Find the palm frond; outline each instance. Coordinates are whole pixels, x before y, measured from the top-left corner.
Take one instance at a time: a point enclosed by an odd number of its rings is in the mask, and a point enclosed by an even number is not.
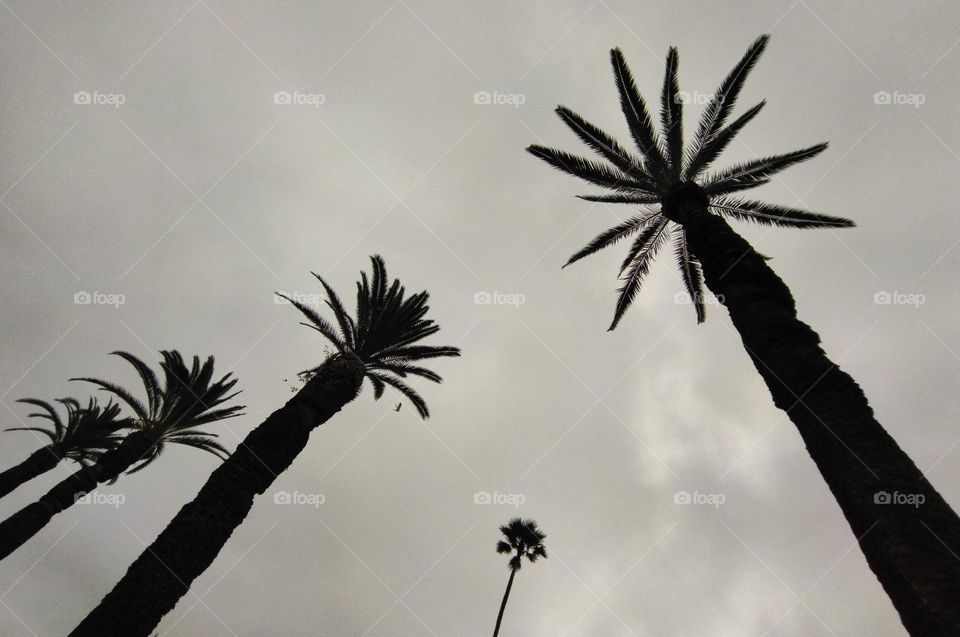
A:
[[[669,170],[660,145],[659,137],[654,130],[646,104],[637,88],[632,75],[620,49],[616,48],[611,51],[611,62],[623,112],[634,140],[644,160],[647,170],[659,180],[666,178]]]
[[[371,366],[371,368],[394,373],[401,377],[405,377],[409,375],[422,377],[437,383],[442,382],[442,377],[427,368],[407,363],[378,363]]]
[[[163,440],[159,440],[128,470],[126,471],[127,475],[139,472],[157,460],[165,448]]]
[[[724,80],[707,105],[703,113],[697,130],[691,143],[690,155],[684,179],[691,180],[704,168],[699,155],[708,142],[723,125],[734,107],[740,92],[750,72],[761,56],[769,39],[769,35],[763,35],[752,43],[745,54]]]
[[[663,197],[658,194],[652,193],[650,194],[623,194],[601,195],[575,195],[579,198],[588,201],[602,203],[629,204],[638,204],[642,205],[658,203]]]
[[[742,221],[752,221],[762,225],[770,225],[799,228],[836,227],[854,227],[855,223],[848,219],[804,211],[799,209],[756,201],[744,200],[735,198],[723,197],[710,202],[709,207],[718,213]]]
[[[627,275],[623,280],[623,286],[618,290],[619,296],[616,306],[613,320],[607,331],[614,330],[625,312],[635,298],[643,279],[649,271],[652,260],[665,238],[669,221],[665,217],[653,227],[653,231],[641,249],[634,255]]]
[[[16,401],[25,404],[31,405],[43,409],[43,412],[30,412],[27,417],[41,418],[50,421],[53,426],[53,429],[47,429],[35,427],[7,428],[7,431],[34,431],[41,432],[48,436],[54,442],[62,438],[66,428],[56,409],[48,402],[39,399],[29,398],[23,398]]]
[[[547,148],[539,145],[531,145],[527,149],[531,154],[545,161],[558,170],[577,177],[599,186],[622,192],[639,191],[646,191],[647,185],[634,180],[619,170],[597,162],[559,150]]]
[[[78,377],[69,379],[72,381],[81,381],[91,383],[108,392],[113,394],[122,400],[134,413],[136,417],[141,423],[149,421],[151,417],[151,413],[142,403],[127,390],[118,384],[94,378],[86,377]]]
[[[626,175],[652,189],[656,188],[655,180],[644,172],[642,161],[634,158],[609,135],[574,112],[563,106],[557,106],[556,113],[576,135],[596,152],[607,159]]]
[[[140,359],[130,353],[122,351],[116,351],[111,354],[121,357],[134,367],[137,373],[140,377],[146,392],[148,411],[151,413],[155,413],[159,410],[162,399],[162,391],[156,376],[149,366]]]
[[[766,183],[771,177],[792,166],[817,156],[828,147],[828,143],[822,143],[788,153],[770,156],[738,164],[713,174],[703,184],[704,190],[709,194],[721,194],[728,192],[725,187],[749,184],[751,188],[758,182]]]
[[[229,451],[219,443],[206,437],[194,435],[174,435],[167,438],[167,442],[174,443],[198,449],[212,454],[223,460],[227,459],[230,455]]]
[[[347,345],[353,349],[355,346],[355,337],[353,325],[349,318],[348,313],[337,295],[330,285],[317,273],[312,273],[320,282],[324,289],[327,295],[327,304],[333,311],[338,324],[340,328],[340,334]]]
[[[728,126],[720,130],[707,141],[702,149],[698,154],[696,159],[697,165],[690,167],[697,173],[703,171],[718,157],[745,125],[759,113],[765,105],[765,99],[748,110]]]
[[[641,229],[654,217],[660,213],[649,213],[645,215],[636,215],[600,234],[586,246],[569,258],[564,268],[581,259],[616,243],[620,240],[633,234]]]
[[[429,410],[425,401],[414,389],[402,381],[390,375],[371,370],[367,372],[367,375],[395,388],[409,400],[416,409],[421,418],[426,419],[429,417]]]
[[[662,134],[666,137],[667,157],[671,175],[675,179],[679,179],[681,174],[683,157],[682,112],[683,103],[679,93],[678,68],[679,62],[678,53],[676,47],[671,47],[668,52],[663,87],[661,94],[661,118]]]
[[[683,282],[696,312],[698,324],[705,322],[705,304],[703,300],[703,278],[699,263],[689,252],[685,230],[681,227],[675,236],[675,253]]]
[[[333,344],[338,351],[343,351],[346,347],[345,341],[333,326],[317,312],[312,308],[284,294],[275,292],[275,294],[287,300],[302,313],[307,317],[309,323],[303,324],[317,331]]]

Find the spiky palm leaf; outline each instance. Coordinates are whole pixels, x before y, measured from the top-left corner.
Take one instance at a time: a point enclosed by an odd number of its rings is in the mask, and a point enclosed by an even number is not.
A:
[[[504,538],[497,543],[497,552],[503,554],[514,554],[508,562],[508,567],[514,571],[519,570],[522,565],[522,559],[525,558],[532,563],[541,558],[548,558],[543,542],[547,537],[538,527],[534,520],[523,520],[519,518],[514,518],[499,528]]]
[[[457,347],[417,345],[419,341],[439,331],[439,327],[430,319],[423,318],[429,310],[427,291],[407,296],[405,289],[396,278],[390,283],[383,259],[375,254],[371,259],[373,267],[370,279],[364,271],[357,283],[356,309],[355,316],[350,315],[333,289],[320,275],[313,273],[323,286],[327,296],[326,304],[334,314],[336,325],[328,321],[315,310],[293,298],[277,293],[297,308],[309,321],[303,324],[316,330],[334,346],[338,352],[355,356],[364,364],[367,378],[373,387],[375,399],[380,399],[387,385],[395,388],[409,400],[424,419],[430,415],[425,400],[411,387],[401,380],[410,376],[420,377],[438,383],[442,380],[438,374],[414,363],[431,358],[460,356],[460,351]]]
[[[122,351],[112,352],[127,361],[137,372],[145,391],[147,401],[143,402],[119,384],[88,377],[72,379],[90,382],[120,398],[134,412],[133,427],[149,434],[156,441],[150,450],[128,473],[134,473],[146,467],[162,453],[166,443],[180,444],[211,453],[223,459],[229,456],[228,450],[216,441],[217,434],[201,430],[203,426],[216,421],[241,415],[244,405],[216,408],[241,393],[229,393],[238,381],[228,373],[217,381],[213,381],[214,359],[211,355],[201,364],[199,356],[194,356],[189,368],[178,351],[162,351],[160,365],[163,378],[162,382],[149,366],[134,355]]]
[[[709,197],[709,211],[735,219],[785,227],[853,227],[851,220],[729,196],[733,193],[763,185],[784,169],[816,156],[828,146],[820,144],[789,153],[752,160],[712,174],[705,172],[745,125],[761,111],[764,101],[754,106],[732,122],[726,125],[746,79],[767,45],[768,35],[757,39],[725,79],[706,106],[690,145],[684,151],[682,129],[682,102],[677,75],[678,57],[675,47],[669,50],[660,102],[661,132],[654,131],[651,116],[619,48],[611,51],[611,62],[622,109],[639,155],[628,152],[614,138],[566,107],[559,107],[556,112],[580,139],[612,165],[604,164],[538,145],[528,146],[528,151],[560,170],[612,191],[612,194],[581,196],[588,201],[654,206],[601,234],[569,259],[567,265],[639,232],[621,267],[621,285],[610,331],[615,328],[635,297],[659,246],[671,238],[682,279],[701,323],[705,319],[702,275],[699,262],[690,252],[681,226],[662,215],[662,202],[673,187],[685,182],[696,182]]]
[[[86,466],[94,462],[103,453],[116,447],[123,439],[122,431],[133,427],[132,419],[120,416],[120,405],[110,401],[104,406],[99,405],[95,398],[90,398],[86,407],[82,407],[75,398],[56,399],[66,410],[66,421],[62,419],[56,408],[50,403],[39,399],[25,398],[16,401],[38,407],[44,411],[30,413],[28,416],[48,420],[51,424],[32,427],[10,427],[6,431],[31,431],[49,438],[50,444],[61,457],[68,458]]]

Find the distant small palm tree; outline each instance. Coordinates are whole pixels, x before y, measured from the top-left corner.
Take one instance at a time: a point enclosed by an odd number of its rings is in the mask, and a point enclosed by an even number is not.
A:
[[[410,400],[423,419],[430,414],[424,399],[401,379],[412,375],[440,383],[440,376],[416,363],[432,358],[460,356],[457,347],[418,344],[441,329],[432,320],[424,318],[429,309],[427,291],[408,296],[398,279],[390,283],[382,257],[372,256],[372,277],[363,272],[357,286],[357,310],[351,317],[333,289],[316,274],[327,295],[327,304],[334,314],[335,323],[330,323],[313,309],[291,299],[287,299],[308,318],[307,326],[316,330],[337,350],[320,365],[306,372],[306,383],[290,400],[249,433],[230,458],[214,471],[193,501],[183,507],[155,541],[132,563],[124,577],[70,635],[76,637],[119,634],[128,637],[146,637],[187,591],[190,585],[214,560],[235,529],[242,524],[257,496],[264,493],[305,448],[311,432],[356,398],[365,378],[372,384],[375,398],[379,399],[389,384]]]
[[[7,431],[30,431],[48,438],[50,443],[33,452],[26,460],[0,474],[0,497],[5,496],[26,482],[54,468],[64,459],[72,460],[84,466],[91,464],[103,453],[116,447],[123,438],[122,431],[132,426],[131,419],[120,417],[120,405],[110,402],[102,408],[94,398],[90,398],[87,406],[83,408],[76,399],[66,398],[57,400],[66,410],[66,419],[62,418],[55,407],[51,403],[38,399],[26,398],[16,401],[38,407],[44,411],[31,413],[27,416],[47,420],[50,424],[8,428]]]
[[[493,637],[497,637],[499,632],[504,612],[516,573],[520,570],[524,558],[533,563],[539,558],[547,558],[544,542],[546,535],[538,527],[534,520],[523,520],[519,518],[513,518],[505,525],[499,528],[505,539],[497,542],[497,552],[503,554],[511,554],[508,564],[510,574],[505,592],[500,606]]]
[[[179,352],[163,350],[160,365],[163,375],[162,384],[146,363],[126,352],[114,352],[133,366],[140,377],[146,393],[146,403],[142,402],[126,389],[117,384],[92,378],[72,379],[91,382],[119,397],[134,413],[129,426],[134,430],[112,449],[100,455],[94,464],[84,467],[55,486],[37,501],[20,510],[0,524],[0,559],[4,558],[36,534],[57,514],[75,504],[78,499],[101,484],[115,481],[123,472],[134,473],[152,463],[163,451],[166,443],[180,444],[209,452],[224,460],[230,453],[214,440],[218,435],[201,429],[204,425],[239,415],[244,406],[217,407],[236,396],[239,392],[229,393],[237,381],[228,375],[213,383],[214,360],[211,355],[201,366],[199,357],[193,356],[192,366],[188,368]]]
[[[642,157],[631,156],[614,139],[562,106],[557,112],[582,140],[611,163],[612,167],[535,145],[529,151],[566,172],[614,191],[611,195],[584,197],[592,201],[656,206],[603,233],[569,260],[575,261],[633,234],[637,235],[621,268],[623,284],[610,330],[615,327],[635,295],[658,247],[672,234],[681,275],[702,322],[703,282],[726,308],[752,362],[769,389],[774,402],[792,420],[848,522],[867,561],[912,635],[960,635],[960,518],[876,419],[860,386],[825,355],[816,332],[798,319],[792,292],[749,243],[732,229],[723,217],[789,227],[841,227],[854,225],[848,220],[735,197],[733,193],[761,185],[786,168],[821,153],[826,144],[750,161],[706,176],[704,171],[749,120],[759,112],[762,102],[725,126],[744,81],[768,42],[765,35],[753,43],[707,104],[691,146],[683,151],[682,102],[677,80],[678,54],[670,48],[661,97],[661,132],[654,131],[649,114],[619,49],[610,53],[622,109]],[[923,504],[917,507],[889,504],[895,494],[906,494]]]

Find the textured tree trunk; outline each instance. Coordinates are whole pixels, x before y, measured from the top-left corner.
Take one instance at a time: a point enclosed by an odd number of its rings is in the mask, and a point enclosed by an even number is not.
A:
[[[26,482],[56,467],[62,459],[62,455],[50,444],[30,454],[28,458],[19,464],[0,473],[0,497],[5,496]]]
[[[886,590],[910,635],[928,637],[960,634],[960,519],[887,432],[877,423],[865,396],[855,381],[827,358],[814,331],[796,318],[795,304],[787,287],[750,245],[721,218],[707,212],[705,195],[698,188],[687,185],[674,191],[664,204],[664,213],[685,227],[691,251],[701,262],[707,286],[727,308],[746,349],[777,405],[792,419],[852,529],[868,564]]]
[[[508,582],[500,607],[493,635],[493,637],[497,637],[499,632],[505,609],[515,576],[516,570],[511,568],[510,578],[509,576]]]
[[[147,637],[165,615],[189,589],[190,585],[214,560],[233,532],[243,521],[252,507],[255,495],[263,494],[304,448],[313,429],[324,423],[357,395],[363,378],[363,366],[356,358],[334,355],[320,367],[317,374],[288,402],[252,431],[229,458],[216,468],[193,501],[184,506],[153,543],[138,557],[115,587],[72,633],[72,637],[102,637],[106,636]]]
[[[101,483],[113,480],[135,463],[149,450],[153,443],[152,439],[144,433],[139,431],[128,435],[118,447],[103,454],[94,465],[82,468],[56,485],[38,500],[30,504],[0,523],[0,559],[3,559],[36,534],[57,514],[73,505],[83,495],[93,490]]]

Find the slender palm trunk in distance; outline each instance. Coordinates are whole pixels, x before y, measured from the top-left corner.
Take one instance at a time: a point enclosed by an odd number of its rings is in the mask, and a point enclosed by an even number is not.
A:
[[[507,586],[502,600],[497,619],[493,636],[494,637],[498,636],[501,624],[505,609],[512,586],[516,572],[517,571],[511,569],[511,571]]]
[[[56,452],[52,445],[47,445],[35,451],[24,461],[0,473],[0,497],[7,495],[24,483],[56,467],[62,459],[61,455]]]
[[[746,349],[776,403],[793,421],[852,529],[869,564],[895,606],[908,632],[917,636],[960,635],[960,519],[901,448],[876,420],[865,396],[854,380],[827,358],[814,331],[796,317],[794,300],[786,285],[744,239],[721,218],[707,211],[707,198],[698,186],[687,184],[676,187],[664,203],[664,214],[684,227],[690,248],[702,265],[707,286],[727,308]]]
[[[45,527],[55,515],[74,505],[80,497],[96,488],[99,484],[114,480],[144,456],[154,444],[153,439],[143,432],[136,431],[128,435],[119,446],[105,453],[92,466],[83,467],[56,485],[38,500],[28,505],[0,523],[0,559],[5,558]]]
[[[354,357],[336,354],[325,362],[299,392],[246,436],[235,452],[214,471],[193,501],[185,505],[158,537],[132,564],[125,575],[95,609],[70,633],[71,637],[118,635],[126,637],[147,637],[163,617],[189,589],[190,585],[214,560],[233,532],[242,522],[252,507],[255,496],[263,494],[304,448],[312,430],[325,422],[356,397],[364,376],[363,364]]]

